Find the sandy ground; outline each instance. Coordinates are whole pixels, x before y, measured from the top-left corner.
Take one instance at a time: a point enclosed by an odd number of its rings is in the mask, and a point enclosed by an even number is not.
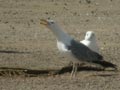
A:
[[[120,90],[120,74],[119,70],[120,64],[120,29],[119,31],[120,25],[120,1],[118,0],[61,0],[0,0],[0,67],[0,71],[5,70],[4,75],[0,77],[0,90],[74,90],[104,90]],[[40,18],[49,18],[53,19],[59,23],[64,30],[77,40],[82,40],[84,37],[86,31],[91,30],[95,32],[97,36],[97,40],[100,47],[100,53],[104,56],[105,60],[112,62],[118,66],[118,72],[112,71],[104,71],[84,69],[84,68],[78,72],[77,76],[71,80],[69,79],[70,73],[68,72],[63,74],[57,75],[52,76],[52,75],[43,76],[38,74],[39,75],[31,77],[20,74],[20,75],[9,74],[9,71],[18,72],[24,69],[37,70],[53,70],[51,69],[57,70],[68,65],[69,61],[66,57],[64,57],[57,51],[56,44],[56,39],[52,32],[40,25]],[[24,73],[27,74],[29,73]]]

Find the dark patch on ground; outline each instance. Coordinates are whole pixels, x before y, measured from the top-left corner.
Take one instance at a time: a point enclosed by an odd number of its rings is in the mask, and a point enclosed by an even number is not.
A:
[[[32,77],[41,76],[57,75],[59,75],[67,73],[71,73],[72,67],[73,66],[69,66],[65,67],[61,68],[63,69],[57,70],[34,70],[22,68],[15,68],[1,67],[0,70],[0,76],[16,76],[14,75],[19,76],[20,75]],[[106,70],[94,67],[78,67],[78,72],[81,71],[106,71]],[[112,76],[110,75],[106,75],[102,74],[104,75],[99,75],[102,76]],[[108,71],[112,71],[114,70],[110,70]]]
[[[15,51],[10,50],[12,51],[2,50],[0,50],[0,53],[5,53],[12,54],[10,53],[19,54],[28,54],[32,52],[27,52]]]

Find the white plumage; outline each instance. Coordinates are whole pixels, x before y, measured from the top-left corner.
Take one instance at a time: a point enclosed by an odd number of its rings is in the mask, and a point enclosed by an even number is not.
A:
[[[79,41],[88,47],[92,50],[98,53],[99,53],[99,48],[96,41],[96,37],[94,32],[92,31],[87,31],[84,39],[85,40]]]
[[[57,40],[57,46],[59,51],[62,52],[68,52],[68,50],[65,45],[65,44]]]

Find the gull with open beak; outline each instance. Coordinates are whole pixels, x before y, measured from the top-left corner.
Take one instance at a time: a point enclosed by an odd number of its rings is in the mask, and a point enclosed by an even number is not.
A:
[[[103,61],[103,56],[98,53],[93,51],[83,44],[77,41],[61,29],[58,24],[54,21],[53,20],[49,20],[41,19],[41,20],[40,24],[44,25],[53,32],[54,36],[55,35],[57,39],[57,44],[58,50],[66,55],[67,58],[73,62],[73,68],[71,74],[72,77],[76,75],[77,70],[77,66],[79,62],[84,62],[93,63],[97,65],[100,65],[105,68],[110,67],[115,68],[116,70],[116,65],[113,64],[104,60]]]

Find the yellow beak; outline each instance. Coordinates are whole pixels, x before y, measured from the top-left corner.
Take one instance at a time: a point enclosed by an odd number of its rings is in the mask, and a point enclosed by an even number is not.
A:
[[[47,26],[48,25],[48,21],[44,19],[41,19],[40,22],[40,24]]]

